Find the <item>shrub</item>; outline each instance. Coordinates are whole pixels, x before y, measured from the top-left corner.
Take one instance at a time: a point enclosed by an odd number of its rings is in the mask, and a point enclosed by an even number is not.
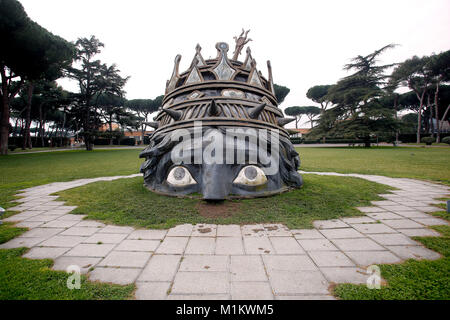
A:
[[[121,140],[120,141],[120,145],[122,145],[135,146],[136,142],[137,141],[133,138],[125,138]]]
[[[446,136],[448,137],[444,137],[441,141],[443,142],[441,143],[446,143],[450,145],[450,136]]]
[[[421,139],[421,142],[426,143],[426,145],[431,145],[434,141],[435,143],[435,139],[432,137],[425,137]]]
[[[298,144],[302,143],[304,139],[300,137],[290,137],[290,140],[292,144]]]
[[[8,147],[10,151],[14,151],[17,147],[16,145],[12,144],[13,145],[9,145]]]

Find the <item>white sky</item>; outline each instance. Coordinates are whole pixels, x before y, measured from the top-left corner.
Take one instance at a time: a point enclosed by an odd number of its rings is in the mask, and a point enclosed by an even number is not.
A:
[[[427,55],[450,49],[450,0],[399,0],[356,1],[345,0],[333,1],[317,0],[303,1],[229,0],[225,1],[171,0],[148,1],[138,0],[20,0],[29,16],[43,27],[69,41],[94,35],[106,45],[98,58],[107,64],[116,63],[124,76],[131,76],[125,88],[128,99],[143,98],[153,98],[164,93],[165,83],[171,74],[175,55],[179,53],[182,57],[180,71],[184,71],[191,63],[197,42],[201,44],[203,58],[216,57],[215,43],[221,41],[229,43],[231,57],[234,47],[233,36],[239,36],[241,28],[250,29],[249,37],[254,40],[249,43],[258,68],[267,76],[266,60],[271,60],[275,83],[289,87],[291,91],[281,108],[296,105],[316,105],[306,97],[306,91],[314,85],[335,83],[346,74],[341,67],[357,54],[365,55],[389,43],[396,43],[401,46],[384,53],[382,63],[400,62],[414,55]],[[76,87],[66,81],[60,81],[65,89],[75,91]],[[239,59],[245,59],[245,48]]]

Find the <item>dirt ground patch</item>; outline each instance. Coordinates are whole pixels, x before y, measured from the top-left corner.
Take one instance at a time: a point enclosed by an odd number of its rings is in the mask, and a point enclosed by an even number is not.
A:
[[[201,201],[195,206],[201,216],[208,218],[230,217],[234,214],[238,212],[240,208],[240,203],[236,202],[229,201],[217,202],[211,202]]]

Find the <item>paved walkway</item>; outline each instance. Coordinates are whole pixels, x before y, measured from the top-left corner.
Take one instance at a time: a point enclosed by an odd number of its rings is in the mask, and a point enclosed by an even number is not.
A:
[[[67,206],[50,194],[97,181],[105,181],[140,176],[139,174],[123,177],[107,177],[54,183],[22,190],[20,205],[9,209],[21,212],[4,220],[17,222],[17,226],[30,228],[28,232],[1,245],[0,248],[31,247],[24,257],[35,259],[51,258],[55,261],[53,269],[64,270],[70,265],[79,265],[83,273],[88,273],[90,279],[121,284],[137,283],[136,299],[333,299],[328,290],[331,283],[367,283],[366,267],[373,264],[397,263],[407,259],[437,259],[441,255],[412,240],[410,236],[440,236],[426,226],[448,224],[426,213],[439,210],[430,204],[441,203],[436,198],[448,196],[450,188],[441,185],[409,179],[397,179],[378,176],[351,174],[316,173],[326,175],[353,176],[399,188],[391,194],[380,195],[387,200],[373,202],[374,206],[358,208],[365,216],[314,222],[315,229],[291,230],[280,224],[239,225],[180,225],[169,230],[137,230],[131,227],[108,225],[91,220],[83,220],[84,216],[69,214],[75,207]]]

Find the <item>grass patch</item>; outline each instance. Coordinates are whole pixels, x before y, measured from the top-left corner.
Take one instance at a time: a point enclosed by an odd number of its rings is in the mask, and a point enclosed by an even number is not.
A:
[[[15,227],[14,228],[13,223],[7,222],[3,222],[0,226],[0,244],[8,241],[28,230],[25,228],[21,228]]]
[[[412,178],[437,181],[446,184],[450,186],[450,148],[375,147],[367,148],[346,147],[332,148],[315,148],[301,147],[295,149],[299,152],[301,160],[301,169],[307,171],[318,171],[327,172],[332,171],[342,173],[355,173],[381,175],[392,177]]]
[[[135,285],[122,286],[118,285],[104,284],[88,281],[85,276],[81,276],[81,285],[80,289],[71,290],[67,288],[66,283],[68,277],[67,273],[59,271],[54,271],[50,269],[54,262],[48,259],[42,260],[32,260],[20,257],[29,249],[25,248],[19,248],[17,249],[0,249],[0,300],[10,300],[29,299],[38,300],[95,299],[129,299],[133,297],[133,293],[135,289]],[[5,223],[0,226],[0,244],[6,242],[27,230],[28,229],[15,227],[10,223]]]
[[[450,226],[434,226],[433,228],[441,233],[443,237],[414,237],[414,239],[421,242],[427,247],[442,254],[443,258],[432,261],[423,261],[409,260],[402,264],[380,265],[381,273],[382,277],[387,281],[387,285],[378,290],[374,289],[369,289],[364,285],[342,284],[337,285],[334,290],[334,294],[341,299],[352,300],[450,300]]]
[[[0,249],[0,300],[30,300],[74,300],[101,299],[112,300],[118,299],[122,300],[131,298],[135,287],[134,285],[120,286],[121,285],[104,284],[88,281],[85,276],[81,275],[81,285],[80,289],[69,290],[66,285],[68,277],[66,272],[49,270],[53,263],[52,260],[47,259],[43,260],[31,260],[20,257],[27,251],[26,247],[17,249]]]
[[[83,151],[63,151],[4,156],[0,156],[0,206],[5,208],[15,205],[7,203],[14,199],[18,190],[48,183],[60,181],[68,181],[83,178],[91,178],[104,176],[123,175],[138,173],[142,159],[138,158],[140,150],[132,149],[123,149],[121,150],[96,150],[91,152]]]
[[[226,201],[215,208],[208,207],[208,210],[216,210],[220,212],[226,206],[232,206],[232,214],[219,215],[207,214],[200,215],[198,207],[205,201],[198,199],[165,197],[154,193],[144,187],[142,177],[127,179],[121,179],[109,182],[97,182],[73,189],[63,191],[57,194],[70,205],[79,206],[73,213],[87,214],[89,219],[99,220],[120,225],[132,225],[137,227],[160,228],[169,228],[178,224],[187,223],[243,224],[250,223],[283,223],[292,228],[311,228],[313,220],[331,219],[346,216],[362,215],[355,207],[369,205],[369,201],[380,199],[377,194],[389,192],[389,187],[357,178],[325,176],[306,174],[304,178],[304,184],[302,188],[271,197],[265,198]]]

